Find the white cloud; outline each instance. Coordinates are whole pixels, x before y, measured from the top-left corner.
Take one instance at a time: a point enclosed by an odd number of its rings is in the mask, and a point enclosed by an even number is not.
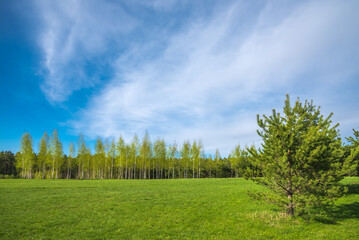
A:
[[[225,11],[221,11],[211,18],[199,18],[171,36],[164,35],[164,51],[157,58],[146,60],[151,51],[152,41],[147,45],[138,45],[119,57],[115,66],[116,75],[90,102],[87,108],[81,111],[78,118],[68,123],[77,131],[81,131],[90,136],[100,135],[105,137],[122,135],[129,140],[135,132],[142,134],[146,129],[154,136],[161,135],[168,141],[202,138],[208,152],[213,152],[218,146],[225,155],[238,143],[245,145],[258,144],[260,140],[256,135],[256,113],[269,113],[271,108],[281,108],[286,92],[318,100],[329,98],[325,95],[344,82],[338,83],[338,79],[349,81],[350,77],[358,73],[357,69],[359,52],[357,46],[359,31],[355,25],[359,20],[356,14],[359,5],[354,1],[344,3],[336,1],[310,1],[292,8],[288,8],[286,13],[278,16],[273,8],[267,7],[255,18],[245,23],[254,27],[242,30],[236,25],[240,18],[243,22],[245,12],[242,5],[234,4]],[[318,91],[318,86],[327,84],[327,78],[331,79],[331,90]]]
[[[63,102],[75,91],[85,87],[91,87],[98,82],[99,77],[91,72],[100,69],[92,69],[97,67],[92,64],[96,58],[109,51],[109,44],[114,45],[120,41],[122,35],[130,32],[136,25],[136,21],[118,5],[107,1],[88,0],[48,1],[41,1],[37,1],[37,6],[43,19],[44,30],[42,35],[40,36],[39,43],[43,50],[44,56],[43,69],[44,67],[44,81],[41,87],[49,101],[54,102]],[[107,59],[103,61],[108,61],[112,59]]]

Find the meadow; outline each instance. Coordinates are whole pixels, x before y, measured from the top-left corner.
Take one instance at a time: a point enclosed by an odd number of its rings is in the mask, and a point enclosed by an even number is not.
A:
[[[158,180],[48,180],[4,179],[0,180],[0,239],[359,239],[359,177],[354,178],[345,178],[342,182],[349,188],[349,192],[343,197],[337,200],[334,208],[323,218],[312,219],[308,221],[301,218],[289,218],[282,214],[280,210],[270,205],[254,201],[247,195],[247,191],[264,191],[264,188],[250,181],[242,179],[190,179]]]

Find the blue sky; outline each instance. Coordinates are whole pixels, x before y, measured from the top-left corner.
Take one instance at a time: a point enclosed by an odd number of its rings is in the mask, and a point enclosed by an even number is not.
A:
[[[207,153],[213,153],[217,147],[226,156],[236,144],[259,146],[260,140],[256,133],[256,114],[270,114],[272,108],[281,109],[285,98],[285,93],[289,93],[293,102],[298,96],[302,100],[313,99],[315,104],[320,105],[324,116],[334,111],[333,122],[339,122],[341,137],[352,136],[352,128],[359,128],[359,14],[359,2],[355,0],[341,1],[195,1],[157,0],[109,1],[81,0],[75,1],[20,0],[0,2],[0,150],[18,151],[20,137],[27,130],[33,137],[36,151],[42,134],[57,129],[66,152],[71,141],[75,142],[79,133],[83,133],[90,145],[97,136],[108,138],[122,136],[129,142],[136,132],[141,138],[147,129],[153,141],[158,136],[164,137],[167,142],[202,139]]]

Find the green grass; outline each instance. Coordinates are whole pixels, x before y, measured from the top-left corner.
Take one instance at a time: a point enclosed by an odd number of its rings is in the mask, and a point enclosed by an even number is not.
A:
[[[348,194],[337,201],[335,209],[329,213],[330,218],[323,221],[313,221],[307,222],[299,218],[287,218],[272,206],[253,201],[247,196],[246,191],[263,191],[262,187],[243,179],[199,179],[157,180],[25,180],[16,179],[0,180],[0,239],[269,239],[359,239],[359,178],[347,178],[342,182],[351,188]]]

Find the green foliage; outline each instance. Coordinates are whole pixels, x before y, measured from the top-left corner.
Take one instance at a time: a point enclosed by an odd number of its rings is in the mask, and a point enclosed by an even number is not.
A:
[[[113,139],[103,139],[98,137],[95,144],[95,151],[93,155],[81,134],[78,139],[77,152],[73,143],[70,143],[68,156],[64,155],[62,148],[62,144],[55,129],[53,136],[48,136],[46,132],[41,139],[38,148],[38,154],[33,153],[32,160],[31,170],[27,169],[27,175],[19,175],[23,178],[65,178],[69,179],[73,178],[82,179],[141,179],[148,178],[152,179],[175,178],[199,178],[242,177],[246,175],[255,176],[262,176],[261,170],[251,163],[251,156],[249,156],[249,151],[252,153],[257,152],[253,145],[250,150],[242,149],[237,145],[227,158],[222,158],[217,148],[214,156],[205,154],[203,143],[199,140],[192,143],[188,140],[179,148],[176,142],[171,145],[166,143],[163,138],[159,138],[152,143],[147,132],[141,141],[135,134],[132,141],[128,143],[120,136],[117,142]],[[342,158],[341,162],[345,168],[346,175],[353,176],[356,172],[356,166],[353,166],[352,161],[358,163],[357,159],[358,151],[352,151],[354,144],[343,147],[345,153]],[[13,166],[16,176],[16,171],[21,172],[21,163],[22,155],[20,151],[16,156],[17,162],[17,169]],[[2,165],[0,157],[0,171]]]
[[[164,140],[159,138],[155,141],[153,149],[153,164],[152,169],[156,172],[152,175],[157,177],[155,178],[158,179],[163,178],[165,167],[166,169],[166,158],[167,153],[166,144]]]
[[[78,173],[77,175],[78,179],[84,179],[85,175],[85,171],[88,170],[87,155],[89,151],[84,140],[84,136],[81,134],[80,134],[78,139],[77,156]]]
[[[238,144],[230,154],[229,156],[229,160],[231,165],[231,171],[232,169],[231,175],[233,176],[234,173],[235,177],[243,177],[247,171],[251,171],[251,167],[252,167],[251,163],[249,159],[249,154],[247,150],[239,148],[241,147]]]
[[[201,175],[201,158],[203,155],[203,145],[201,141],[200,140],[197,142],[198,141],[194,141],[190,150],[190,160],[192,163],[192,176],[194,179],[196,174],[198,179]]]
[[[298,218],[289,218],[279,213],[277,209],[269,205],[255,202],[246,195],[246,191],[259,192],[264,192],[265,188],[246,180],[236,178],[232,179],[171,179],[150,181],[144,180],[30,180],[23,179],[7,180],[0,180],[0,239],[145,239],[326,239],[356,239],[359,234],[359,215],[358,211],[359,195],[359,178],[347,178],[343,181],[350,189],[349,194],[337,201],[333,209],[326,218],[308,222]]]
[[[37,174],[37,178],[44,178],[47,167],[47,165],[51,165],[48,163],[51,163],[50,154],[49,138],[47,134],[47,132],[46,131],[40,141],[39,147],[39,151],[37,156],[38,164]]]
[[[10,177],[11,176],[15,176],[16,174],[15,159],[15,155],[10,151],[1,151],[0,154],[0,173],[1,175]]]
[[[149,178],[150,178],[150,173],[151,165],[150,161],[152,157],[152,146],[150,138],[148,132],[146,132],[142,140],[142,141],[139,153],[140,161],[140,170],[139,174],[143,176],[144,179]],[[136,171],[134,171],[134,178],[136,178]],[[136,168],[136,164],[134,167]]]
[[[105,146],[101,138],[99,137],[98,136],[96,141],[95,148],[95,153],[92,159],[92,167],[91,165],[92,171],[92,178],[99,179],[104,179],[105,177],[106,161],[106,157]]]
[[[117,173],[119,179],[121,179],[125,178],[124,174],[125,172],[125,168],[127,168],[127,154],[128,154],[126,145],[124,139],[120,135],[116,148],[117,155],[116,157],[115,164],[118,170]]]
[[[140,148],[139,144],[139,140],[137,135],[135,134],[130,145],[128,147],[129,154],[128,155],[128,173],[126,178],[131,179],[139,177],[136,170],[137,170],[138,159],[139,160],[140,160],[139,155],[139,148]],[[140,168],[143,167],[143,163],[145,160],[145,155],[142,155],[142,163],[142,167],[140,164]],[[145,145],[144,143],[143,147]]]
[[[320,112],[320,108],[318,108],[311,102],[305,101],[304,105],[298,99],[293,107],[291,107],[288,94],[283,111],[283,116],[274,110],[272,115],[268,117],[263,114],[263,119],[258,118],[258,124],[261,129],[258,133],[263,141],[262,147],[259,151],[249,150],[252,156],[252,164],[263,175],[260,177],[246,176],[258,183],[265,186],[272,191],[265,193],[253,194],[258,198],[262,199],[286,209],[286,213],[290,215],[299,214],[308,214],[313,210],[331,203],[346,191],[338,182],[343,178],[343,167],[341,161],[343,154],[341,146],[341,140],[338,136],[337,125],[331,126],[331,119],[332,114],[325,118]]]
[[[114,167],[116,155],[116,146],[114,138],[113,139],[112,137],[111,142],[107,142],[106,147],[107,148],[106,155],[107,162],[106,169],[106,174],[107,178],[108,178],[112,179],[113,177]]]
[[[60,178],[60,169],[64,161],[63,154],[63,147],[61,142],[59,138],[57,130],[55,129],[50,139],[50,146],[49,153],[51,173],[51,178],[56,178],[56,179]]]
[[[20,146],[20,151],[16,156],[16,167],[19,171],[22,178],[32,178],[33,176],[33,168],[35,161],[35,155],[33,151],[33,141],[31,135],[28,133],[24,133],[21,139]]]
[[[169,171],[172,170],[172,178],[175,178],[175,173],[177,168],[177,173],[180,173],[181,167],[177,160],[175,159],[178,159],[178,149],[177,144],[175,141],[172,146],[170,144],[168,147],[168,153],[169,167]],[[170,175],[169,173],[168,178]]]
[[[183,143],[183,146],[181,150],[181,158],[183,173],[183,177],[186,178],[188,177],[188,174],[190,162],[190,155],[191,145],[189,141],[188,140]]]
[[[358,176],[359,174],[359,132],[354,129],[353,130],[353,136],[346,138],[349,143],[350,144],[344,147],[345,154],[344,165],[346,173],[349,176]]]
[[[73,142],[71,142],[69,146],[69,155],[66,160],[67,160],[66,162],[67,172],[66,177],[67,179],[71,179],[75,161],[75,147]]]

